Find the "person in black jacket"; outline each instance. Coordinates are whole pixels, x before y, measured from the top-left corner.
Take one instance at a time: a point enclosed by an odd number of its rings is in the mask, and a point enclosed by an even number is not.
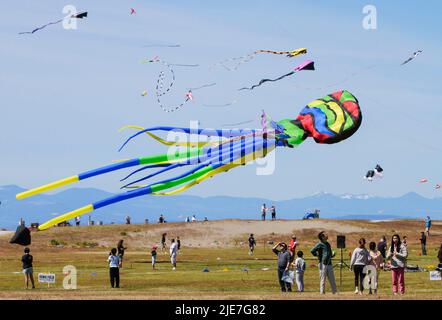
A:
[[[32,289],[35,289],[35,287],[33,275],[33,257],[30,253],[30,249],[26,247],[24,250],[24,254],[25,253],[22,257],[21,261],[22,261],[23,272],[25,276],[25,284],[27,290],[29,286],[29,281],[30,279],[32,285]]]
[[[121,268],[122,266],[122,264],[125,250],[128,248],[124,247],[124,243],[123,245],[124,240],[122,239],[118,242],[117,247],[118,255],[120,258]]]
[[[426,242],[427,238],[425,234],[425,232],[421,232],[421,236],[419,240],[420,240],[421,246],[422,255],[424,256],[427,255],[426,246]]]
[[[254,238],[254,234],[250,234],[249,239],[248,237],[249,249],[249,255],[253,255],[254,249],[256,245],[256,242]]]

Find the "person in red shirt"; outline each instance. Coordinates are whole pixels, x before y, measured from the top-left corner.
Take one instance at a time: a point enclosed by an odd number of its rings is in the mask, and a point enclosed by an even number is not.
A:
[[[290,262],[293,262],[294,260],[296,248],[298,244],[299,243],[295,240],[297,239],[295,235],[294,234],[291,238],[289,245],[289,249],[290,257]]]

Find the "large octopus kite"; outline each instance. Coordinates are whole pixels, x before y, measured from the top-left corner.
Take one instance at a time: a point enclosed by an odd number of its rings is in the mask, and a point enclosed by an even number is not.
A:
[[[264,126],[262,130],[220,130],[198,129],[167,127],[154,127],[145,129],[137,126],[127,126],[140,130],[126,141],[120,149],[124,147],[129,141],[137,136],[145,133],[163,144],[178,147],[174,152],[131,159],[82,173],[33,189],[17,194],[16,198],[21,199],[41,193],[48,190],[120,169],[141,165],[146,165],[130,174],[123,180],[145,169],[162,168],[157,171],[124,186],[134,189],[85,206],[62,215],[48,221],[39,226],[38,230],[43,230],[75,217],[112,204],[136,197],[150,194],[155,195],[172,195],[183,191],[210,177],[247,163],[255,159],[264,157],[277,147],[293,147],[299,145],[308,137],[313,137],[317,143],[326,144],[338,143],[354,134],[358,129],[362,121],[362,117],[358,101],[350,92],[345,90],[332,93],[309,103],[294,120],[288,119],[275,122],[263,117]],[[154,131],[179,132],[189,134],[195,133],[201,136],[216,137],[219,141],[193,142],[172,142],[164,140],[152,133]],[[186,166],[193,167],[180,175],[147,185],[140,186],[135,184],[165,172]]]

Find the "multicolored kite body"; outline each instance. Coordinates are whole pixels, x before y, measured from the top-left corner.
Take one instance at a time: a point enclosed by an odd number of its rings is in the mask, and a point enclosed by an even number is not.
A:
[[[333,93],[309,103],[295,119],[285,119],[278,122],[270,121],[264,117],[263,123],[266,127],[261,130],[221,129],[199,129],[168,127],[160,127],[144,128],[136,126],[124,127],[140,130],[124,143],[120,150],[132,139],[142,134],[146,134],[163,144],[170,146],[168,153],[131,159],[82,173],[33,189],[17,194],[16,199],[22,199],[52,189],[113,171],[136,166],[145,165],[127,176],[122,181],[142,171],[155,168],[160,169],[144,177],[127,184],[123,187],[134,189],[85,206],[57,217],[39,226],[39,230],[44,230],[64,221],[118,202],[145,195],[172,195],[183,191],[215,175],[245,164],[255,159],[264,157],[277,147],[294,147],[300,144],[308,137],[313,137],[317,143],[330,144],[339,142],[349,137],[357,131],[362,121],[362,117],[358,101],[350,92],[344,90]],[[153,133],[155,131],[161,131],[177,133],[193,134],[209,138],[203,141],[197,141],[173,142],[164,140]],[[174,177],[146,185],[136,185],[158,175],[182,167],[190,167],[188,171]],[[214,137],[216,141],[210,139]]]

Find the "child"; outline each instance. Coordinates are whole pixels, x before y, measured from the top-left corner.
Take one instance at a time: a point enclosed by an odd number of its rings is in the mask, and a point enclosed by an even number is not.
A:
[[[35,289],[33,274],[33,257],[30,253],[30,249],[26,247],[24,250],[25,255],[23,255],[21,260],[23,265],[23,273],[25,276],[25,281],[26,289],[28,289],[29,281],[30,278],[32,285],[32,289]]]
[[[297,257],[295,261],[296,275],[296,283],[298,288],[298,292],[304,292],[304,274],[306,267],[305,261],[303,258],[303,254],[302,250],[297,252]]]
[[[379,273],[381,269],[382,267],[383,269],[383,257],[381,252],[377,250],[375,242],[370,242],[369,246],[371,259],[370,264],[374,266],[376,269],[376,275],[374,278],[374,283],[370,285],[369,294],[372,294],[372,288],[374,289],[374,293],[377,294],[378,283]]]
[[[297,239],[295,235],[292,235],[291,239],[289,243],[289,247],[288,247],[291,258],[290,256],[290,262],[293,262],[295,258],[296,248],[298,245]]]
[[[110,273],[110,277],[111,287],[114,288],[114,284],[116,288],[119,288],[119,279],[120,281],[119,274],[119,268],[121,264],[121,262],[120,257],[115,254],[117,254],[117,250],[116,248],[112,248],[110,254],[108,258]]]
[[[249,255],[253,255],[254,250],[256,243],[256,242],[254,238],[254,234],[250,234],[249,239],[248,237],[249,249]]]
[[[152,248],[151,255],[152,265],[152,269],[155,270],[155,266],[157,257],[157,245],[153,245]]]

